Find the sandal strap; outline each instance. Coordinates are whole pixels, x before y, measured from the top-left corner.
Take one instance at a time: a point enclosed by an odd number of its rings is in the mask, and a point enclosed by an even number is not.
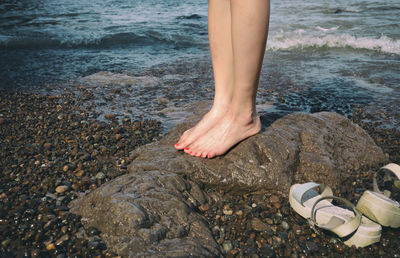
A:
[[[400,166],[394,163],[389,163],[378,170],[378,172],[374,174],[373,181],[373,191],[376,192],[383,194],[389,198],[391,193],[389,190],[380,191],[377,183],[377,179],[376,179],[378,174],[381,173],[385,172],[385,176],[384,180],[386,181],[390,181],[394,179],[388,175],[388,172],[392,172],[399,180],[400,178]]]
[[[294,189],[292,194],[295,200],[301,204],[302,206],[304,202],[303,198],[305,194],[311,190],[316,187],[320,187],[319,188],[321,192],[322,193],[318,193],[322,196],[332,196],[333,194],[332,189],[328,186],[323,184],[319,184],[314,182],[309,182],[300,185]]]
[[[344,237],[349,235],[357,230],[357,229],[361,223],[362,214],[357,210],[354,204],[343,198],[335,196],[325,196],[318,199],[314,204],[311,211],[311,215],[310,219],[312,223],[312,228],[314,223],[318,227],[332,231],[340,237]],[[351,220],[338,226],[334,221],[337,217],[333,216],[329,222],[325,224],[318,224],[316,221],[316,215],[317,211],[316,206],[319,202],[327,199],[334,199],[342,202],[352,209],[355,215]]]

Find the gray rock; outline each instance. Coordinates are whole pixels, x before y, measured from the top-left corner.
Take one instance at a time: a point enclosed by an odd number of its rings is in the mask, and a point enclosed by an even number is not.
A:
[[[344,117],[338,114],[330,112],[322,112],[312,114],[294,113],[277,120],[268,127],[265,131],[242,142],[223,156],[212,159],[203,159],[190,156],[182,152],[175,150],[173,146],[183,132],[193,124],[182,124],[177,126],[161,141],[137,148],[131,155],[133,161],[128,168],[130,172],[134,174],[154,170],[161,170],[179,174],[210,187],[216,187],[228,191],[253,191],[263,189],[278,189],[287,194],[290,185],[296,182],[302,182],[313,181],[327,184],[334,188],[339,185],[349,171],[363,168],[367,169],[387,160],[381,149],[376,145],[371,137],[360,127]]]
[[[205,193],[201,187],[214,187],[229,192],[255,191],[261,189],[271,189],[287,193],[290,185],[296,182],[314,181],[328,184],[334,188],[338,186],[348,171],[375,166],[382,162],[386,162],[386,157],[364,130],[347,119],[335,113],[322,112],[313,114],[291,114],[272,123],[265,131],[242,142],[222,157],[211,159],[195,158],[176,150],[173,145],[184,131],[196,122],[176,126],[168,135],[158,142],[137,148],[131,155],[132,162],[128,168],[130,173],[119,177],[105,184],[83,197],[70,203],[71,211],[81,215],[85,228],[92,227],[99,229],[102,237],[110,250],[125,257],[151,257],[222,256],[222,251],[213,238],[204,218],[195,211],[199,205],[221,201],[220,196],[212,196]]]
[[[70,203],[71,211],[82,216],[82,222],[86,228],[94,227],[102,232],[102,237],[110,250],[124,257],[185,257],[191,255],[198,257],[203,256],[212,257],[221,256],[221,252],[210,231],[204,218],[193,210],[195,204],[200,204],[206,201],[205,196],[198,185],[173,173],[156,171],[147,171],[142,173],[123,175],[103,185],[84,197]]]

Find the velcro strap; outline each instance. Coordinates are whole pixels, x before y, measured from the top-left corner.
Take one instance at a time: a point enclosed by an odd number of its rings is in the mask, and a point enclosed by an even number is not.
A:
[[[303,203],[307,200],[303,200],[304,195],[308,192],[314,188],[319,187],[320,191],[319,195],[324,196],[331,196],[333,193],[330,187],[326,185],[322,184],[318,184],[314,182],[309,182],[300,185],[294,189],[292,194],[296,201],[303,205]]]
[[[311,215],[311,219],[315,225],[319,226],[318,227],[332,231],[340,237],[344,237],[351,234],[358,228],[361,223],[361,219],[362,215],[361,214],[352,203],[345,199],[340,197],[332,196],[326,196],[318,199],[314,204],[312,208]],[[333,215],[328,223],[324,224],[318,224],[316,221],[316,216],[317,210],[315,209],[317,204],[321,201],[327,199],[334,199],[342,202],[352,209],[355,215],[351,220],[339,225],[338,224],[338,220],[343,220]]]

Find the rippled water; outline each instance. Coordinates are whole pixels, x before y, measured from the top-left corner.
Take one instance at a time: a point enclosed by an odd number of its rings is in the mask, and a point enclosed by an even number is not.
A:
[[[102,71],[136,75],[158,70],[168,70],[169,76],[163,72],[162,89],[174,77],[175,86],[191,88],[192,95],[198,93],[205,98],[212,98],[212,92],[205,90],[211,87],[211,72],[207,74],[208,81],[194,89],[190,81],[198,77],[196,65],[191,66],[184,63],[198,64],[204,69],[210,69],[207,27],[207,1],[187,1],[167,0],[163,1],[135,0],[114,1],[106,0],[57,1],[53,0],[26,1],[4,0],[0,4],[0,87],[16,88],[23,86],[39,88],[48,83],[71,81]],[[270,30],[260,88],[278,91],[283,100],[279,107],[303,111],[333,110],[344,113],[348,112],[353,104],[360,104],[372,110],[381,109],[397,115],[400,95],[400,26],[398,20],[400,5],[398,0],[373,1],[369,0],[334,1],[316,0],[312,1],[282,0],[272,1]],[[173,100],[178,106],[182,102],[199,99],[177,96]],[[183,66],[192,68],[183,73],[176,70]],[[273,96],[267,96],[259,101],[274,101]],[[158,98],[164,96],[158,91]]]

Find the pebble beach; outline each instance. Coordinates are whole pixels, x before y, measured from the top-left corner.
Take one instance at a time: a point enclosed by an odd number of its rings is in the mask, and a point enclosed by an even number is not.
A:
[[[91,118],[96,111],[94,105],[83,105],[88,94],[87,90],[78,87],[68,93],[52,95],[2,91],[0,104],[1,176],[0,198],[1,206],[0,229],[0,257],[115,257],[102,240],[100,231],[94,228],[83,228],[79,217],[69,212],[68,203],[83,193],[87,193],[118,176],[126,173],[129,162],[129,153],[138,146],[155,141],[162,136],[160,123],[153,120],[133,120],[110,113],[105,114],[102,121]],[[325,231],[320,231],[318,235],[310,229],[306,221],[294,212],[289,206],[287,194],[277,191],[247,193],[240,195],[218,192],[224,196],[216,206],[202,205],[198,211],[206,217],[215,239],[227,257],[305,257],[314,256],[336,257],[340,256],[353,257],[364,257],[369,254],[375,257],[397,257],[400,253],[399,229],[384,228],[381,241],[371,246],[359,249],[347,247],[333,235]],[[363,127],[373,138],[389,157],[392,162],[400,162],[399,152],[400,133],[393,129],[377,129],[377,124],[364,122],[368,116],[361,108],[355,109],[351,119]],[[372,187],[372,171],[352,171],[342,185],[339,195],[355,203],[363,191]],[[210,193],[219,189],[204,189]],[[398,198],[400,193],[396,192],[393,198]]]

